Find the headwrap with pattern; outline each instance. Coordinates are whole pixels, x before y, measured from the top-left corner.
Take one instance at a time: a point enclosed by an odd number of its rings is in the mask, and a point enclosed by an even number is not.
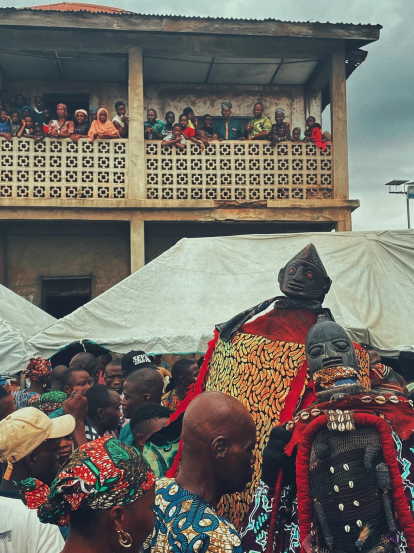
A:
[[[63,402],[69,397],[65,392],[57,391],[51,391],[44,394],[39,397],[33,397],[28,400],[28,407],[29,405],[38,409],[47,415],[51,415],[50,414],[63,406]]]
[[[51,488],[33,478],[28,478],[20,482],[18,486],[24,502],[31,509],[38,509],[38,516],[41,522],[67,526],[70,521],[71,511],[92,509],[101,510],[107,509],[118,505],[122,506],[133,502],[145,495],[155,482],[155,476],[142,456],[135,448],[107,436],[91,441],[76,449],[61,468],[52,484]]]
[[[221,103],[221,107],[222,109],[227,108],[232,109],[232,102],[228,101],[226,101]]]
[[[27,367],[23,372],[26,378],[29,378],[33,382],[45,382],[50,375],[52,368],[50,361],[39,357],[37,358],[31,358]]]

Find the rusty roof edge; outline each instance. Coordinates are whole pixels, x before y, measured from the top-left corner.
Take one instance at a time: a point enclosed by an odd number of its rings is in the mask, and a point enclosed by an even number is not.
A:
[[[339,22],[335,23],[327,21],[326,22],[314,21],[297,21],[283,20],[271,18],[264,18],[260,19],[254,18],[240,18],[200,16],[192,15],[150,14],[144,14],[130,11],[116,12],[97,11],[91,12],[87,10],[67,11],[38,9],[28,7],[24,8],[4,7],[0,7],[0,11],[14,11],[18,12],[27,11],[33,12],[41,14],[48,13],[70,14],[74,16],[81,14],[96,15],[94,14],[105,15],[111,17],[122,17],[133,16],[157,18],[182,19],[193,19],[211,21],[256,22],[269,22],[293,24],[322,25],[357,27],[366,27],[382,29],[384,27],[380,24]]]

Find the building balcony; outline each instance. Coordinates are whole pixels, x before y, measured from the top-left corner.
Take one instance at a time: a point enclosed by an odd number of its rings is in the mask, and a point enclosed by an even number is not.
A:
[[[199,200],[209,200],[215,202],[259,202],[262,206],[266,201],[295,200],[326,200],[334,198],[334,185],[332,173],[332,145],[328,144],[324,152],[312,143],[298,143],[284,142],[272,147],[268,141],[243,141],[211,142],[203,152],[197,144],[187,142],[185,150],[181,151],[173,147],[163,148],[160,141],[145,141],[145,197],[133,198],[128,186],[128,140],[80,140],[76,143],[68,139],[57,140],[48,138],[39,143],[29,139],[14,139],[12,143],[0,138],[0,198],[19,201],[27,199],[34,200],[72,200],[82,200],[84,204],[91,200],[129,200],[134,199],[173,204],[191,202],[193,206]]]

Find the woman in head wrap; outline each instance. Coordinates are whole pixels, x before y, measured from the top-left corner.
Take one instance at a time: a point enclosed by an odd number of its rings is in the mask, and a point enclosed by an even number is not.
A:
[[[57,120],[51,120],[49,124],[47,135],[54,138],[68,138],[73,134],[74,130],[74,125],[73,121],[68,120],[67,115],[67,106],[62,103],[57,105],[56,111],[57,115]]]
[[[275,112],[275,124],[272,125],[272,129],[269,138],[269,139],[274,147],[278,142],[286,141],[290,141],[291,137],[290,123],[284,121],[285,115],[285,110],[282,108],[277,108]]]
[[[26,379],[30,379],[30,387],[26,390],[22,390],[18,392],[14,393],[15,400],[17,409],[19,409],[27,406],[28,400],[34,396],[39,398],[46,390],[46,383],[51,373],[52,369],[51,365],[49,361],[40,357],[38,358],[31,358],[27,367],[23,372]]]
[[[22,107],[21,112],[21,116],[22,120],[26,117],[30,117],[33,119],[34,119],[33,115],[33,111],[32,108],[26,105]]]
[[[65,553],[77,553],[85,551],[89,553],[122,553],[127,547],[131,553],[137,553],[152,533],[154,526],[154,515],[152,509],[155,496],[155,476],[144,459],[135,448],[105,436],[92,442],[86,443],[73,453],[59,471],[50,489],[40,482],[32,478],[24,479],[19,485],[20,491],[27,506],[32,509],[38,509],[38,516],[41,522],[61,525],[69,525],[69,533],[64,550]]]
[[[90,126],[88,122],[88,115],[86,110],[82,109],[75,110],[75,119],[76,121],[74,125],[74,131],[70,138],[72,141],[77,142],[81,138],[88,138],[88,134]]]
[[[108,119],[108,111],[104,108],[100,108],[98,111],[96,120],[92,122],[88,135],[90,140],[99,139],[111,139],[120,138],[119,131],[115,127],[113,123]]]

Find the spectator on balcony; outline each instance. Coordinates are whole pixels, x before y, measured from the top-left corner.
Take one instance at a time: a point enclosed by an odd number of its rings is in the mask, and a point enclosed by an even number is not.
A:
[[[13,110],[11,116],[11,133],[13,137],[17,136],[18,132],[21,128],[22,127],[22,123],[19,111],[17,110]]]
[[[34,122],[32,118],[33,117],[25,117],[22,121],[22,125],[20,129],[17,134],[18,139],[19,138],[30,138],[34,139]]]
[[[292,136],[291,141],[294,142],[300,142],[304,141],[301,139],[301,128],[297,127],[295,127],[292,132]]]
[[[165,122],[166,120],[165,127],[165,135],[166,135],[173,132],[173,128],[175,121],[175,116],[174,112],[170,111],[168,111],[165,115]]]
[[[43,127],[41,124],[37,123],[35,123],[34,126],[34,139],[38,142],[44,139],[45,137],[45,135],[43,131]]]
[[[21,110],[21,116],[23,121],[26,117],[31,117],[35,123],[35,118],[33,117],[32,108],[28,106],[23,106],[23,107]]]
[[[32,110],[32,116],[35,122],[36,123],[43,124],[43,112],[46,106],[43,97],[39,95],[35,96],[34,101],[35,106]]]
[[[195,129],[193,130],[197,130],[198,126],[198,120],[195,116],[193,109],[191,107],[187,107],[183,109],[183,114],[187,116],[188,121],[188,125],[189,127]]]
[[[214,127],[214,132],[218,137],[219,140],[239,140],[242,136],[239,120],[231,118],[232,103],[229,101],[225,101],[227,102],[222,102],[221,107],[222,120],[216,123]]]
[[[98,108],[91,108],[89,112],[89,118],[91,123],[97,119],[97,116]]]
[[[121,138],[128,138],[129,124],[129,118],[126,113],[126,108],[124,102],[120,101],[115,103],[116,116],[115,116],[112,121],[115,127],[119,132]]]
[[[10,118],[4,109],[3,108],[0,112],[0,137],[4,137],[7,141],[11,142],[13,138]]]
[[[56,108],[57,118],[56,120],[52,120],[50,121],[47,133],[48,136],[54,138],[68,138],[73,134],[74,130],[74,123],[68,119],[67,114],[68,114],[66,105],[62,103],[59,103]]]
[[[104,108],[100,108],[98,111],[96,120],[92,122],[88,135],[90,140],[99,139],[116,139],[120,137],[119,132],[111,121],[108,120],[108,111]]]
[[[21,94],[17,94],[14,99],[14,107],[20,110],[20,112],[23,116],[22,111],[23,107],[25,107],[27,103],[25,97]]]
[[[88,134],[90,126],[88,122],[88,115],[86,110],[80,109],[75,111],[75,121],[73,134],[70,137],[72,141],[76,142],[82,138],[88,138]]]
[[[49,123],[51,122],[52,118],[52,114],[49,108],[44,108],[43,113],[43,123],[42,121],[43,126],[43,130],[45,134],[46,135],[47,135],[49,127]]]
[[[305,132],[305,142],[311,142],[315,143],[317,147],[321,148],[324,152],[326,150],[326,146],[327,138],[322,135],[321,126],[319,123],[316,123],[316,119],[310,115],[306,121],[307,128]]]
[[[165,125],[163,121],[157,119],[157,114],[156,110],[151,108],[147,112],[147,120],[144,124],[144,135],[145,139],[156,140],[163,140],[165,133]]]
[[[179,123],[173,124],[172,132],[168,132],[164,138],[162,142],[162,147],[171,147],[174,145],[181,150],[185,150],[186,146],[186,139],[183,133],[182,127]]]
[[[216,133],[214,129],[213,120],[212,116],[209,114],[205,114],[203,118],[203,125],[196,133],[197,137],[198,135],[197,133],[201,131],[203,133],[203,137],[207,142],[211,142],[212,140],[216,140],[218,139],[218,135]]]
[[[244,135],[248,140],[265,140],[269,139],[269,135],[272,129],[272,125],[271,121],[269,117],[263,115],[264,107],[262,102],[256,102],[254,106],[253,111],[254,118],[250,120],[245,130]]]
[[[275,123],[272,127],[269,137],[273,146],[275,146],[278,142],[289,141],[291,138],[290,123],[284,121],[285,115],[285,110],[282,108],[277,108],[275,112]]]
[[[196,138],[196,132],[194,128],[189,126],[189,122],[187,117],[185,114],[181,114],[179,119],[179,123],[181,127],[183,135],[185,136],[185,138],[195,143],[200,145],[200,148],[203,152],[204,148],[204,145],[202,141]]]

